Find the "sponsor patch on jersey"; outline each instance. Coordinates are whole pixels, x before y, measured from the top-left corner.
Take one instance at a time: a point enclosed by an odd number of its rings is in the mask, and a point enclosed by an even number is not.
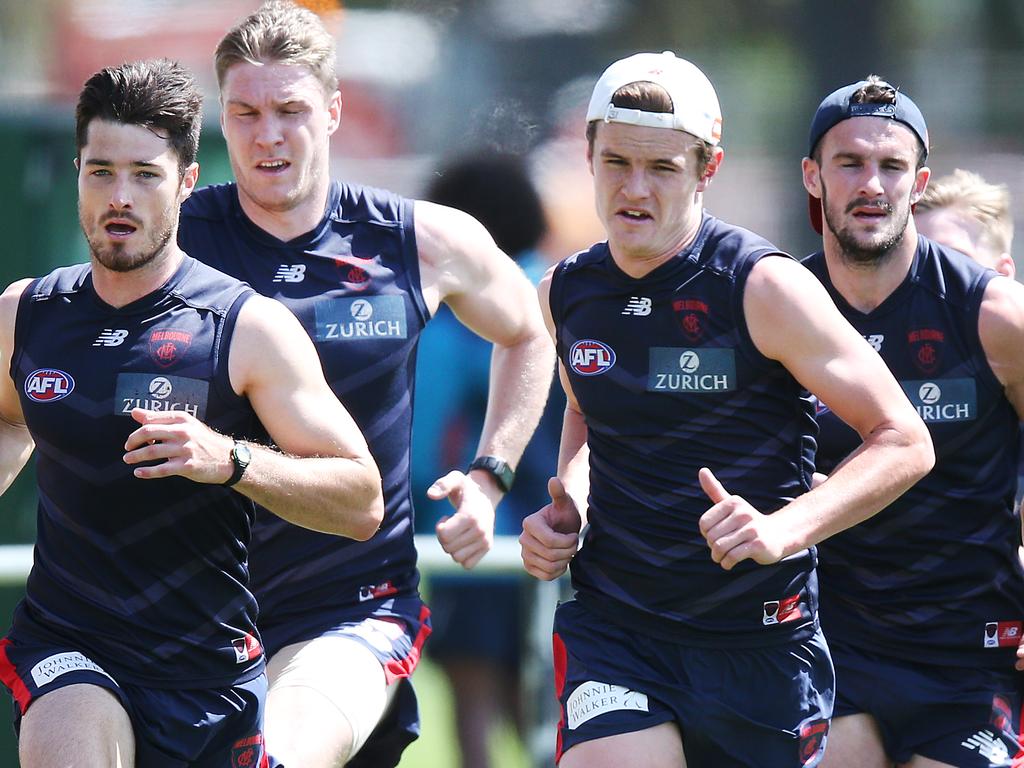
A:
[[[648,698],[646,694],[629,689],[624,686],[595,681],[587,681],[578,686],[566,700],[566,713],[569,730],[573,730],[592,719],[608,712],[622,710],[649,711]]]
[[[616,354],[610,346],[601,341],[590,339],[584,339],[574,343],[569,351],[569,367],[576,373],[583,376],[593,376],[605,373],[614,366],[616,359]]]
[[[900,385],[924,422],[931,423],[975,420],[977,412],[976,382],[970,378],[901,381]]]
[[[115,413],[129,415],[134,407],[157,411],[185,411],[200,420],[205,420],[205,411],[208,403],[209,381],[174,376],[148,373],[120,373],[117,378],[115,390]]]
[[[67,673],[81,671],[89,671],[104,675],[113,681],[112,677],[96,663],[78,651],[70,651],[52,655],[38,662],[31,670],[31,676],[36,686],[41,688]]]
[[[710,393],[732,391],[736,389],[736,371],[734,350],[725,348],[700,348],[696,349],[653,347],[649,349],[649,367],[647,392]]]
[[[797,620],[803,618],[803,613],[800,606],[800,595],[796,594],[780,600],[764,602],[762,622],[765,626],[773,625]]]
[[[240,664],[259,658],[262,654],[263,650],[260,642],[256,637],[249,633],[245,633],[242,637],[232,640],[232,644],[236,657],[236,662]]]
[[[827,720],[818,719],[801,725],[800,732],[800,755],[801,765],[807,765],[813,761],[823,749],[825,739],[830,725]]]
[[[911,358],[916,367],[927,375],[931,375],[938,371],[942,362],[944,343],[944,334],[941,330],[928,328],[915,329],[908,332],[908,342]]]
[[[149,348],[152,359],[161,367],[168,368],[179,362],[183,357],[191,345],[194,335],[190,332],[173,329],[160,328],[152,331],[149,337]]]
[[[1017,647],[1021,642],[1024,622],[1018,621],[999,621],[997,622],[986,622],[985,627],[983,644],[984,648]]]
[[[75,387],[75,381],[71,375],[58,369],[42,368],[34,371],[27,376],[24,383],[24,391],[28,398],[36,402],[43,403],[53,402],[63,399],[72,393]]]
[[[672,307],[684,335],[692,343],[698,343],[703,337],[707,329],[710,312],[709,306],[703,299],[695,298],[679,298],[672,301]]]
[[[319,342],[332,341],[360,341],[386,338],[407,339],[407,325],[405,299],[395,294],[360,298],[332,298],[317,302],[315,306],[315,340]]]
[[[262,733],[257,734],[238,740],[232,745],[231,758],[231,768],[262,768],[267,764],[262,759],[264,751],[264,739]]]
[[[358,598],[360,602],[384,598],[398,593],[398,589],[393,585],[392,581],[388,580],[379,584],[363,586],[359,587],[359,593]]]

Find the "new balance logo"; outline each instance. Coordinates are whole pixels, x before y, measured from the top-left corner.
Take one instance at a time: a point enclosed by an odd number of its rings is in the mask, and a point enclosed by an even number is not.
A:
[[[645,316],[650,315],[652,310],[652,299],[645,297],[630,297],[626,306],[621,313],[622,315]]]
[[[121,329],[104,329],[93,343],[93,346],[115,347],[120,345],[124,342],[128,335],[128,331]]]
[[[884,335],[880,334],[870,334],[863,337],[876,352],[881,352],[884,339]]]
[[[297,264],[289,265],[285,264],[280,266],[275,275],[272,282],[283,282],[296,283],[303,282],[306,265],[302,264]]]

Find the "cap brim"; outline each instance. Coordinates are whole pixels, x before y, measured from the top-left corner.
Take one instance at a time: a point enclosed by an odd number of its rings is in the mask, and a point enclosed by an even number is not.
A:
[[[822,208],[820,199],[808,193],[808,211],[810,222],[812,227],[819,235],[823,234]]]

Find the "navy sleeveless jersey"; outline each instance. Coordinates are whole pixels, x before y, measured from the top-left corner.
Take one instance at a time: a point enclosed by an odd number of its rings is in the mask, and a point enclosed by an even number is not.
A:
[[[356,621],[374,610],[386,614],[391,596],[416,594],[418,583],[413,535],[413,509],[410,486],[410,451],[416,343],[429,315],[420,293],[418,257],[413,230],[413,202],[383,190],[332,183],[325,216],[314,230],[287,243],[277,240],[254,225],[242,212],[234,184],[206,188],[192,195],[184,207],[178,241],[188,253],[250,283],[259,292],[284,302],[299,319],[317,346],[328,383],[361,428],[382,475],[386,511],[380,531],[366,543],[298,528],[258,509],[254,535],[253,588],[261,604],[260,625],[268,639],[283,625],[322,616],[324,629],[347,616]]]
[[[249,403],[232,392],[227,371],[227,352],[239,306],[254,293],[241,283],[186,257],[174,276],[160,289],[119,309],[107,305],[95,294],[89,265],[61,268],[29,285],[19,303],[11,373],[35,444],[39,492],[37,541],[25,599],[15,614],[12,633],[17,635],[22,612],[84,652],[119,681],[174,688],[221,686],[255,677],[262,671],[263,657],[255,627],[256,603],[245,585],[248,579],[246,561],[254,510],[252,502],[229,489],[177,477],[141,480],[122,459],[126,437],[140,425],[129,416],[132,407],[187,411],[222,433],[249,436],[261,430]]]
[[[808,636],[817,623],[813,547],[769,567],[745,561],[728,573],[713,561],[697,520],[712,505],[699,486],[698,469],[708,465],[729,491],[741,495],[762,512],[772,513],[809,488],[815,429],[811,398],[781,365],[762,356],[751,341],[742,311],[744,285],[751,268],[760,258],[780,251],[762,238],[705,214],[694,244],[641,279],[630,278],[616,266],[605,242],[563,261],[553,275],[550,297],[558,351],[585,419],[590,453],[589,531],[570,571],[579,600],[600,616],[689,644],[756,647]]]
[[[864,314],[851,307],[831,284],[823,253],[815,253],[804,261],[826,287],[845,317],[876,348],[929,428],[936,452],[936,465],[930,473],[884,511],[821,544],[822,621],[826,633],[857,646],[916,661],[956,665],[989,665],[1011,670],[1024,618],[1024,578],[1017,555],[1020,522],[1012,512],[1019,454],[1018,417],[987,362],[978,333],[979,307],[987,284],[996,274],[959,253],[921,237],[909,273],[901,285],[873,311]],[[860,443],[853,431],[834,416],[825,403],[818,406],[821,434],[817,461],[819,470],[827,473]]]

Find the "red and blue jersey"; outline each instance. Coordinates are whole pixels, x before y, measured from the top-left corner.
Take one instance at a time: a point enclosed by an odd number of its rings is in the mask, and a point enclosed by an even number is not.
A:
[[[328,383],[358,424],[382,473],[386,515],[379,531],[370,541],[360,542],[302,529],[259,509],[254,533],[252,583],[260,604],[260,626],[269,650],[315,635],[343,620],[358,620],[370,614],[387,615],[392,599],[417,595],[418,580],[413,534],[413,508],[410,486],[410,451],[415,364],[418,338],[430,314],[420,291],[419,265],[413,226],[413,202],[387,191],[332,182],[325,215],[312,231],[284,243],[255,226],[241,210],[235,184],[208,187],[193,194],[183,207],[178,242],[186,252],[251,284],[258,292],[282,301],[298,318],[317,348]]]
[[[241,283],[187,257],[172,278],[158,290],[117,309],[97,296],[88,264],[60,269],[29,284],[19,301],[11,373],[34,444],[39,488],[37,540],[25,599],[14,615],[11,636],[36,624],[86,654],[120,682],[171,688],[191,688],[229,685],[256,677],[263,669],[263,654],[255,627],[256,602],[248,590],[246,559],[255,505],[230,489],[177,477],[143,480],[123,460],[125,439],[140,425],[129,416],[133,408],[186,411],[222,433],[249,437],[263,433],[247,400],[235,394],[228,379],[227,354],[238,310],[252,291]]]
[[[688,644],[757,647],[811,636],[816,624],[815,552],[810,548],[768,567],[745,561],[728,572],[714,562],[697,522],[711,504],[698,483],[698,469],[708,465],[731,493],[740,494],[762,512],[771,513],[810,487],[815,427],[810,396],[779,363],[763,357],[750,338],[741,305],[748,272],[762,257],[784,257],[771,242],[705,214],[693,245],[640,279],[632,278],[617,267],[605,242],[563,261],[553,273],[550,296],[558,353],[586,421],[590,460],[589,530],[570,570],[579,601],[600,616]]]
[[[812,254],[804,261],[826,287],[844,316],[879,353],[930,430],[937,459],[933,470],[885,510],[820,544],[822,619],[826,633],[856,647],[923,663],[1011,668],[1024,621],[1024,577],[1017,555],[1019,520],[1013,512],[1019,453],[1019,418],[990,367],[979,337],[979,310],[986,287],[995,274],[961,254],[920,237],[910,270],[901,285],[874,310],[864,313],[850,306],[831,282],[823,253]],[[825,402],[817,406],[821,430],[817,460],[819,470],[826,473],[860,444],[856,434],[833,415]]]

